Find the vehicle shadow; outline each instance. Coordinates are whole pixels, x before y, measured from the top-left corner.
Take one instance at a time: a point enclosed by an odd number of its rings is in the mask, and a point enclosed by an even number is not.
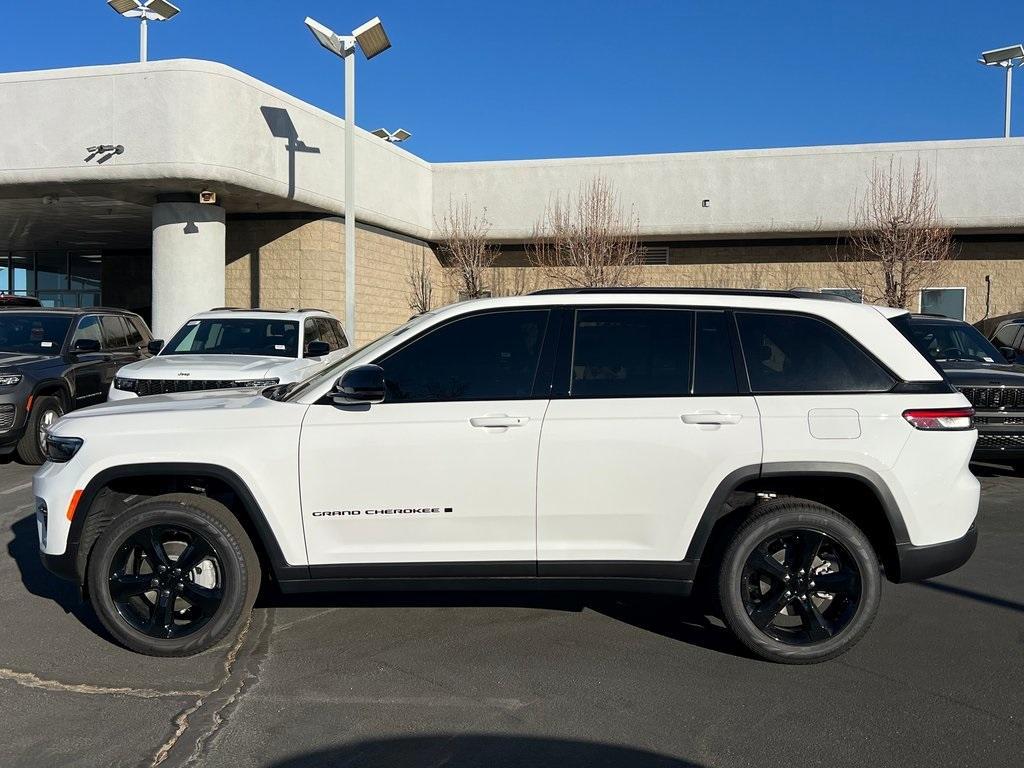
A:
[[[601,743],[563,739],[519,736],[438,734],[436,735],[368,740],[298,755],[271,764],[269,768],[332,768],[336,767],[383,768],[431,768],[442,765],[448,768],[477,768],[484,765],[493,768],[532,766],[557,766],[561,768],[592,768],[596,766],[628,766],[632,768],[701,768],[697,763],[635,748]]]
[[[30,594],[56,602],[66,613],[73,615],[89,629],[102,637],[109,639],[109,636],[72,582],[57,577],[47,571],[40,561],[36,518],[34,514],[30,514],[15,522],[11,527],[13,537],[8,546],[8,553],[18,568],[23,585]]]
[[[708,650],[732,656],[754,658],[717,619],[707,616],[699,599],[684,599],[679,597],[633,593],[536,591],[530,590],[502,591],[448,591],[360,592],[326,592],[286,594],[272,586],[263,589],[256,604],[257,608],[307,607],[312,608],[400,607],[440,607],[491,608],[510,607],[571,612],[589,610],[638,629]]]

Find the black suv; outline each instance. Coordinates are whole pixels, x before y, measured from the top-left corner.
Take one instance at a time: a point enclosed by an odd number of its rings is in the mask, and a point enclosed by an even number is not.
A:
[[[102,308],[65,309],[37,308],[0,309],[0,453],[17,452],[19,459],[32,465],[45,461],[43,431],[66,411],[105,401],[115,372],[122,366],[149,356],[147,346],[152,337],[149,328],[139,316],[123,310]]]
[[[916,340],[921,348],[940,368],[953,386],[968,398],[976,410],[975,420],[979,433],[974,459],[1012,465],[1019,472],[1024,471],[1024,366],[1016,363],[1016,356],[1012,349],[997,349],[974,327],[964,322],[940,316],[913,315],[910,322]]]

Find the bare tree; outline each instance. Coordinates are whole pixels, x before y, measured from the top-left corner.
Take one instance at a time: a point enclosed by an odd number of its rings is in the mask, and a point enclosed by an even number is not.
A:
[[[490,225],[485,209],[479,214],[474,213],[467,198],[459,201],[450,198],[448,211],[436,225],[438,236],[438,256],[444,266],[453,291],[459,299],[474,298],[487,295],[489,291],[486,279],[487,273],[496,256],[496,250],[488,240]]]
[[[495,267],[491,269],[490,284],[494,296],[522,296],[537,289],[536,271],[531,267],[514,266],[516,267]]]
[[[424,253],[418,261],[414,258],[409,262],[409,270],[407,276],[407,281],[409,289],[409,307],[419,315],[432,309],[433,288],[431,271],[427,263],[426,255]]]
[[[918,159],[909,175],[891,159],[888,168],[873,167],[865,194],[855,202],[852,227],[844,243],[835,248],[834,259],[838,273],[850,288],[862,289],[865,301],[909,309],[913,293],[919,288],[941,282],[957,252],[951,230],[940,223],[937,211],[937,196],[934,184]]]
[[[548,204],[541,219],[535,224],[532,243],[528,252],[529,260],[553,283],[569,287],[633,286],[639,282],[643,251],[638,238],[639,220],[634,208],[627,214],[622,213],[617,196],[611,184],[599,176],[580,186],[576,194],[556,197]]]

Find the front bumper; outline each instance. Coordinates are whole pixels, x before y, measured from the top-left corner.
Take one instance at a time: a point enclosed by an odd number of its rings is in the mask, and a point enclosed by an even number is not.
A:
[[[989,411],[978,410],[975,418],[975,422],[979,435],[973,456],[974,460],[992,461],[997,463],[1001,461],[1024,461],[1024,412]]]
[[[931,545],[917,546],[908,543],[896,545],[899,565],[899,574],[895,581],[902,582],[920,581],[949,572],[958,568],[968,561],[976,549],[978,534],[976,524],[972,523],[966,534],[958,539]]]
[[[26,408],[32,390],[24,381],[18,386],[7,388],[0,396],[0,454],[7,453],[14,449],[24,434],[29,412]]]

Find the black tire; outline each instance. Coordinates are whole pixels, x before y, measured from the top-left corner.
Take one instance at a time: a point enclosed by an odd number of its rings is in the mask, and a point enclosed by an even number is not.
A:
[[[795,498],[778,498],[758,505],[735,533],[719,564],[718,597],[724,621],[740,642],[754,654],[769,661],[792,664],[816,663],[837,657],[857,643],[874,621],[880,600],[881,574],[877,557],[866,535],[851,521],[822,504]]]
[[[88,560],[87,575],[90,602],[103,625],[121,644],[139,653],[157,656],[186,656],[204,652],[229,636],[234,637],[248,617],[259,590],[261,577],[258,557],[241,523],[223,504],[196,494],[169,494],[141,502],[114,520],[100,536]],[[176,573],[175,563],[182,558],[189,560],[184,573]]]
[[[41,396],[34,399],[27,420],[24,434],[17,444],[16,450],[18,459],[25,464],[36,465],[42,464],[46,459],[44,448],[41,437],[41,431],[51,418],[50,423],[64,414],[64,408],[61,398],[54,396]]]

